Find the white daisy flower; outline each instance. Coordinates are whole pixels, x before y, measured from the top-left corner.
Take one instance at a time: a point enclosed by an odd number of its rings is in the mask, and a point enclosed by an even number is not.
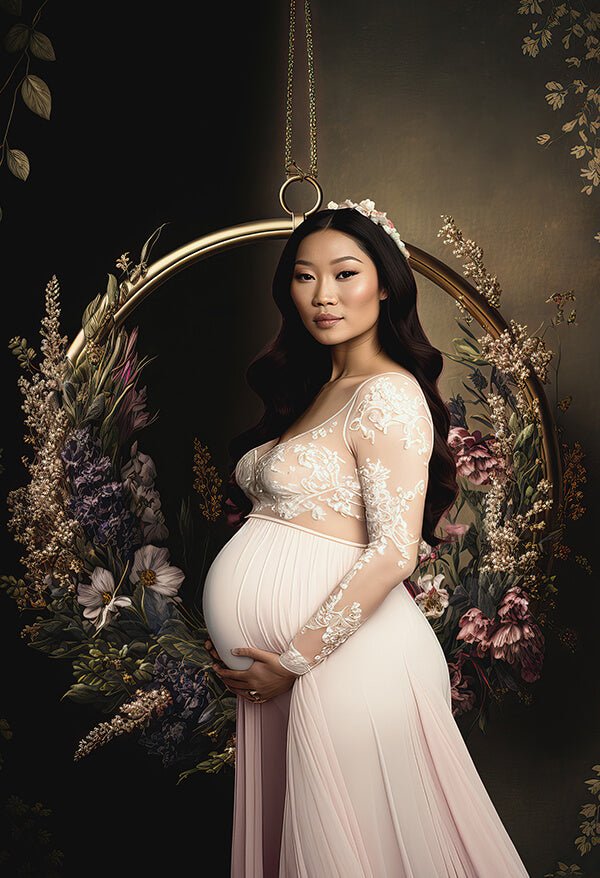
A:
[[[169,551],[166,547],[161,548],[150,545],[144,545],[135,552],[132,568],[130,574],[130,579],[133,584],[140,582],[143,586],[169,598],[176,598],[178,590],[185,577],[184,571],[168,563]]]

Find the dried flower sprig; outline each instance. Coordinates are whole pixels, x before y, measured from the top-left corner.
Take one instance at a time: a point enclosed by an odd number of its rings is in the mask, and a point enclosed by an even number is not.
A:
[[[17,600],[20,607],[45,605],[44,596],[50,577],[70,591],[74,590],[73,575],[81,572],[83,565],[75,545],[80,532],[79,524],[67,515],[66,508],[68,494],[61,454],[70,426],[68,416],[59,401],[64,371],[67,337],[60,334],[60,313],[59,284],[55,274],[46,286],[45,297],[46,314],[41,323],[41,351],[44,356],[39,369],[29,379],[20,375],[17,382],[24,398],[25,424],[29,431],[24,440],[34,448],[34,459],[30,461],[24,455],[21,460],[31,476],[29,483],[7,494],[7,505],[11,514],[7,524],[16,541],[25,546],[26,551],[19,560],[24,565],[26,590]]]
[[[437,234],[438,238],[443,235],[443,244],[453,244],[453,254],[458,258],[466,258],[467,260],[463,265],[463,275],[472,278],[475,287],[485,298],[492,307],[500,307],[500,298],[502,291],[497,277],[489,274],[483,263],[483,249],[470,239],[465,239],[463,233],[457,226],[453,217],[449,215],[441,215],[444,224]],[[462,303],[456,303],[468,322],[473,321],[471,315],[466,312]]]
[[[215,467],[210,462],[210,450],[194,436],[194,458],[193,471],[195,475],[193,486],[195,491],[199,494],[201,502],[200,510],[203,516],[209,521],[217,521],[222,513],[222,495],[221,488],[223,481]]]
[[[512,376],[517,383],[523,383],[533,371],[543,383],[547,383],[547,376],[548,366],[552,359],[554,353],[547,349],[543,339],[538,336],[530,336],[527,331],[527,326],[518,323],[511,318],[509,328],[505,329],[497,338],[493,338],[489,333],[479,339],[480,350],[483,357],[502,371]]]
[[[74,762],[87,755],[93,750],[105,744],[117,735],[130,733],[137,729],[141,729],[155,716],[161,716],[172,702],[172,696],[166,687],[162,686],[158,688],[143,689],[138,688],[133,699],[121,705],[118,712],[111,720],[100,723],[89,732],[85,738],[80,741],[74,756]]]

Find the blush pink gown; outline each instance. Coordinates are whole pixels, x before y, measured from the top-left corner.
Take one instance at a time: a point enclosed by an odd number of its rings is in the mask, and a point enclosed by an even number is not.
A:
[[[480,778],[451,711],[450,679],[445,655],[430,624],[403,583],[415,568],[418,550],[426,551],[421,531],[433,435],[431,416],[418,381],[404,372],[392,371],[372,376],[357,386],[344,406],[324,422],[281,443],[275,439],[247,452],[237,463],[236,479],[253,503],[251,514],[214,559],[204,584],[203,611],[210,635],[222,660],[231,668],[247,668],[252,660],[230,655],[232,646],[252,646],[285,655],[300,670],[290,691],[259,705],[238,696],[231,878],[528,878],[528,874]],[[332,609],[343,597],[346,605],[341,613]]]

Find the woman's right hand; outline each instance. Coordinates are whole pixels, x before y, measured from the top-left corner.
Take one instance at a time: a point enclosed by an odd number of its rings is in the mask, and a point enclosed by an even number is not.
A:
[[[204,643],[205,648],[211,657],[223,667],[225,666],[215,648],[211,640],[207,639]]]

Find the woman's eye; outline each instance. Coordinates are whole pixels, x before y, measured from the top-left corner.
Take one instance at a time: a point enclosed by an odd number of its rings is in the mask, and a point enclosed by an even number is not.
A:
[[[358,273],[356,271],[348,270],[344,270],[338,273],[338,277],[341,275],[354,275]],[[296,279],[300,280],[304,278],[311,278],[312,276],[307,273],[299,273],[295,275]]]

